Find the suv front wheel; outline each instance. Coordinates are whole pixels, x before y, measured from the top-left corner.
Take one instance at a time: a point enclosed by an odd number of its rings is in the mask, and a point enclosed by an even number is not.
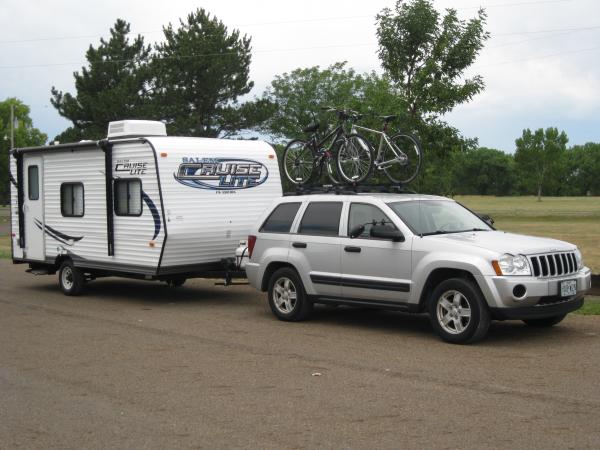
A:
[[[269,281],[268,290],[268,294],[269,304],[274,315],[279,319],[285,321],[300,321],[309,317],[312,311],[312,304],[307,297],[301,280],[296,271],[288,267],[284,267],[274,272]]]
[[[486,336],[490,323],[490,313],[487,305],[477,286],[472,281],[459,278],[444,280],[434,289],[429,300],[428,309],[431,322],[433,327],[437,333],[444,341],[459,344],[476,342]]]

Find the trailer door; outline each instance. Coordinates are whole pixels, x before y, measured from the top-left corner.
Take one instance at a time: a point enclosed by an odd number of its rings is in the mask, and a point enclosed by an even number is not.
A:
[[[31,157],[25,156],[23,169],[24,183],[23,209],[25,225],[25,251],[24,258],[30,260],[45,260],[44,236],[43,193],[43,170],[41,157]]]

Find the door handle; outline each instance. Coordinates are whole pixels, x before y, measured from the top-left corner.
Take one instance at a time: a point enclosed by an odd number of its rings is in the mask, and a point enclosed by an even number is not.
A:
[[[361,248],[360,247],[352,246],[345,246],[344,249],[347,252],[355,253],[359,253],[361,252]]]
[[[295,248],[306,248],[307,246],[307,244],[303,242],[293,242],[292,245]]]

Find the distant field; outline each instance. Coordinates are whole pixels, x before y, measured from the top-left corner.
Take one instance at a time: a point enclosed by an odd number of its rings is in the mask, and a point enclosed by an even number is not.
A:
[[[583,253],[585,264],[592,269],[593,273],[600,274],[600,197],[547,197],[538,202],[536,197],[454,196],[455,199],[471,209],[480,213],[489,214],[495,221],[495,226],[501,230],[526,234],[530,235],[555,238],[576,244]]]

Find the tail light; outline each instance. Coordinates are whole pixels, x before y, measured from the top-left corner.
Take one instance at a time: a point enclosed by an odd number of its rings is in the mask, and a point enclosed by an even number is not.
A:
[[[257,238],[257,237],[253,235],[249,235],[248,238],[247,247],[248,245],[248,257],[251,258]]]

